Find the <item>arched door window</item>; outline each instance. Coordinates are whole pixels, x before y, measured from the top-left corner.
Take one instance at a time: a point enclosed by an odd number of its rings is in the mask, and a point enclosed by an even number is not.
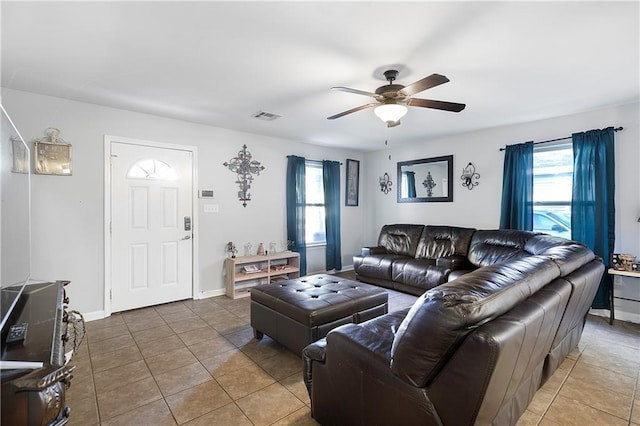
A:
[[[143,159],[132,165],[127,174],[127,178],[140,179],[145,179],[162,180],[173,181],[178,179],[177,172],[170,166],[166,163],[162,161],[154,159]]]

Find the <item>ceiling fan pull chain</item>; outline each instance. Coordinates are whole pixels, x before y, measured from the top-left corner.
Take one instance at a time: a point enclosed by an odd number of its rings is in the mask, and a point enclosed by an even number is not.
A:
[[[391,158],[391,150],[389,142],[389,127],[387,126],[385,126],[385,146],[387,147],[388,151],[388,159],[390,162]]]

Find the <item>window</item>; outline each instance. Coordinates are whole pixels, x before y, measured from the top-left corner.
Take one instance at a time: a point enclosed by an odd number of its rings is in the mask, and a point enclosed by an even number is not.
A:
[[[571,239],[571,213],[573,162],[573,154],[571,142],[552,145],[538,145],[534,147],[533,162],[533,203],[533,231],[540,232]]]
[[[305,197],[306,211],[305,218],[306,222],[305,231],[305,240],[307,244],[322,244],[326,243],[325,223],[325,202],[323,180],[323,171],[322,164],[318,162],[305,161]]]
[[[163,180],[173,181],[177,179],[177,174],[175,170],[165,162],[154,159],[144,159],[135,163],[129,170],[127,176],[129,178]]]

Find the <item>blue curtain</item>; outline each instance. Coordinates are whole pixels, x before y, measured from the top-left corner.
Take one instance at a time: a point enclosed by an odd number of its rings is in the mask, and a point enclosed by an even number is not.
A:
[[[407,171],[409,172],[404,172],[405,176],[406,176],[407,188],[407,198],[416,198],[415,174],[415,172]]]
[[[508,145],[505,150],[500,225],[501,229],[533,230],[533,142],[527,142],[522,144]]]
[[[325,220],[326,242],[326,270],[338,270],[342,269],[341,258],[340,216],[340,166],[339,162],[333,161],[323,161],[323,184],[325,203]]]
[[[611,253],[613,252],[615,239],[614,168],[614,131],[613,126],[603,130],[594,130],[572,134],[574,162],[571,220],[572,224],[572,238],[587,245],[595,254],[603,259],[605,266],[609,267]],[[612,281],[610,275],[605,272],[592,306],[597,309],[609,309]]]
[[[300,254],[300,276],[306,275],[306,254],[305,231],[305,158],[294,156],[288,156],[286,180],[287,234],[287,240],[295,242],[291,249]]]

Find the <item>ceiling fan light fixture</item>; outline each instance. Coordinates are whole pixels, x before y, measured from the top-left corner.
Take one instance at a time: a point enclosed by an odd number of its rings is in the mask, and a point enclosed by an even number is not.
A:
[[[374,113],[385,123],[389,124],[398,122],[407,112],[408,108],[404,105],[398,104],[388,103],[377,106],[374,110]]]

